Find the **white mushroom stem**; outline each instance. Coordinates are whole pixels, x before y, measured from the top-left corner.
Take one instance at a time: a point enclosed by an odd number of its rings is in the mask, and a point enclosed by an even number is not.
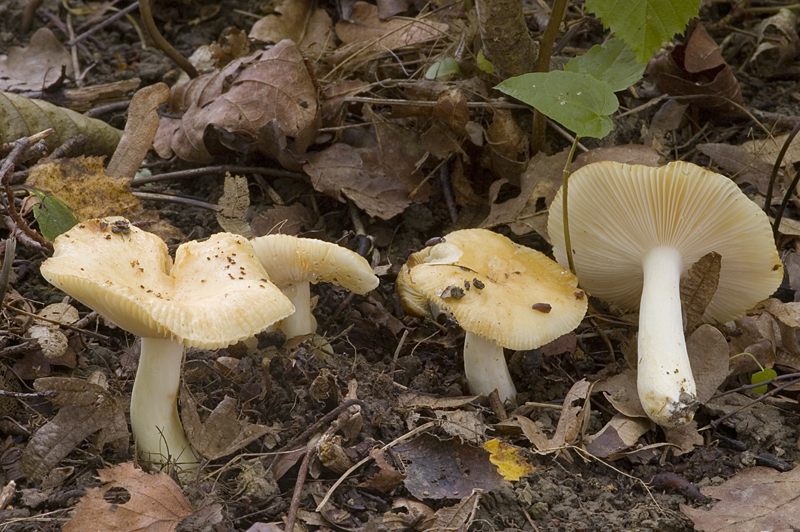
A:
[[[500,400],[504,402],[508,400],[514,401],[517,393],[509,372],[504,356],[503,347],[491,340],[473,333],[466,331],[465,337],[464,354],[465,373],[472,393],[487,396],[497,388]]]
[[[281,321],[279,328],[285,333],[287,338],[292,338],[316,333],[317,323],[311,311],[310,292],[310,283],[307,281],[300,281],[293,284],[280,287],[284,295],[289,298],[295,308],[295,312]]]
[[[640,400],[648,416],[659,425],[670,427],[682,425],[691,421],[696,404],[696,389],[685,343],[680,295],[680,279],[683,268],[682,257],[675,248],[662,246],[653,249],[646,253],[643,259],[643,288],[641,296],[638,341],[638,370],[637,385]]]
[[[141,457],[150,462],[163,465],[168,464],[175,466],[186,474],[195,472],[198,466],[198,461],[187,439],[178,414],[177,405],[183,349],[182,344],[171,339],[155,338],[142,338],[141,352],[132,394],[130,407],[132,431]]]

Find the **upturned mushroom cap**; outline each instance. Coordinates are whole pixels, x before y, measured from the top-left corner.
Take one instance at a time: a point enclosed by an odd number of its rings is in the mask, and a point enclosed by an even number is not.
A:
[[[378,286],[379,282],[368,262],[358,254],[344,247],[324,241],[279,234],[256,237],[251,241],[257,257],[270,275],[271,280],[281,287],[294,283],[307,281],[312,283],[323,282],[333,283],[357,294],[365,294]]]
[[[217,234],[203,242],[189,242],[179,246],[173,266],[166,244],[159,237],[130,225],[120,216],[82,222],[56,239],[54,255],[41,265],[41,274],[50,282],[127,331],[142,337],[158,337],[176,339],[186,346],[206,349],[223,347],[252,336],[292,313],[294,307],[272,282],[253,253],[252,246],[244,237],[225,233]]]
[[[578,327],[587,309],[587,299],[577,285],[576,277],[540,252],[514,243],[506,237],[484,229],[466,229],[447,234],[443,242],[414,253],[402,268],[397,280],[397,291],[407,312],[419,315],[431,315],[427,301],[451,313],[463,329],[494,341],[505,347],[518,350],[537,348]]]
[[[642,261],[645,254],[657,246],[672,246],[682,255],[684,273],[700,258],[713,251],[722,256],[718,288],[702,317],[709,322],[725,322],[739,317],[755,304],[771,295],[783,279],[783,267],[774,244],[769,221],[764,212],[741,192],[735,183],[726,177],[690,163],[674,162],[658,168],[605,161],[583,166],[569,177],[569,227],[575,268],[583,287],[594,296],[631,310],[638,310],[643,282]],[[562,189],[550,206],[548,229],[556,259],[563,265],[567,264],[563,230]]]

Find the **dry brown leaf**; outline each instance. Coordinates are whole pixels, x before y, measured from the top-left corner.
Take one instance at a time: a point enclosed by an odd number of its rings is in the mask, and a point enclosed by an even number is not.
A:
[[[399,485],[405,479],[405,475],[401,473],[386,461],[385,452],[379,448],[375,448],[370,452],[370,456],[375,460],[375,464],[378,466],[379,470],[372,478],[359,484],[359,487],[365,487],[375,489],[384,493],[388,493]]]
[[[380,19],[385,20],[404,12],[408,9],[411,4],[411,0],[376,0]]]
[[[473,401],[477,400],[481,396],[447,397],[438,397],[427,395],[421,395],[410,392],[402,393],[398,398],[398,408],[405,409],[414,409],[423,408],[436,410],[447,409],[456,409],[461,408]]]
[[[0,124],[0,143],[9,143],[41,132],[52,127],[55,132],[44,140],[49,151],[53,150],[69,139],[81,134],[87,136],[89,140],[82,148],[83,155],[112,155],[122,135],[121,131],[100,120],[86,117],[69,109],[59,107],[43,100],[31,99],[8,92],[0,92]]]
[[[691,266],[686,275],[681,279],[680,286],[681,303],[683,307],[686,322],[684,327],[685,333],[690,334],[703,321],[702,317],[708,305],[716,292],[719,281],[719,276],[721,265],[721,255],[712,251],[701,258]]]
[[[750,59],[750,65],[762,76],[778,75],[782,76],[786,74],[785,65],[797,56],[800,51],[800,38],[797,31],[798,18],[789,9],[781,8],[776,14],[763,20],[758,27],[758,34],[757,47]]]
[[[549,156],[542,152],[538,153],[530,159],[524,173],[520,177],[520,195],[512,199],[499,204],[495,203],[501,185],[500,181],[494,182],[490,188],[491,211],[488,217],[481,223],[479,227],[492,227],[506,223],[516,234],[525,234],[535,231],[547,239],[547,210],[563,180],[563,171],[568,155],[568,149],[553,156]]]
[[[729,352],[730,357],[746,352],[751,354],[765,367],[773,367],[777,358],[777,339],[779,331],[776,321],[769,313],[765,312],[760,314],[745,316],[736,320],[737,334],[730,337]],[[730,359],[729,375],[737,375],[743,373],[750,373],[761,370],[749,356],[740,356]]]
[[[630,418],[621,414],[616,414],[599,432],[587,437],[588,442],[585,446],[586,451],[598,458],[616,458],[622,452],[636,445],[640,437],[653,428],[653,424],[648,418]]]
[[[75,515],[63,528],[63,532],[83,532],[99,530],[126,532],[170,532],[176,529],[179,522],[194,513],[190,503],[183,495],[178,485],[165,473],[151,475],[134,467],[132,463],[127,462],[111,468],[97,471],[100,480],[106,483],[102,488],[89,488],[75,509]],[[123,489],[131,498],[123,504],[111,503],[103,497],[112,489]]]
[[[702,24],[698,24],[686,44],[677,46],[670,52],[651,60],[647,70],[662,91],[675,96],[694,96],[684,101],[689,104],[713,110],[717,113],[728,114],[737,114],[743,102],[740,86],[730,66],[725,64],[718,47]]]
[[[718,499],[710,511],[681,504],[681,511],[692,520],[697,530],[704,532],[747,532],[768,530],[772,532],[793,532],[800,521],[800,467],[784,473],[766,467],[756,467],[742,471],[719,486],[707,486],[700,489],[704,495]]]
[[[224,182],[224,192],[219,201],[220,210],[216,215],[217,220],[222,229],[227,232],[241,235],[247,238],[252,238],[253,235],[249,224],[247,223],[246,218],[250,205],[250,200],[247,177],[241,176],[232,176],[227,172]]]
[[[402,498],[392,500],[392,510],[384,513],[382,517],[382,522],[390,532],[405,532],[414,528],[425,519],[432,516],[435,511],[423,503],[409,499]]]
[[[186,434],[193,448],[204,458],[211,460],[226,456],[242,448],[270,431],[270,427],[238,420],[236,409],[237,402],[234,398],[227,396],[215,407],[204,423],[200,421],[197,411],[197,404],[189,393],[182,389],[180,394],[181,416]]]
[[[168,86],[163,82],[142,88],[135,93],[128,110],[128,118],[123,135],[108,165],[107,173],[110,177],[118,179],[130,179],[134,177],[152,144],[159,126],[158,107],[167,102],[170,94]]]
[[[274,233],[281,233],[295,236],[304,231],[310,230],[314,223],[314,217],[310,211],[301,204],[297,203],[290,206],[276,205],[260,213],[249,223],[254,237]]]
[[[477,508],[481,498],[481,492],[478,490],[473,490],[468,497],[464,498],[455,505],[441,508],[435,512],[433,516],[426,518],[421,525],[420,529],[426,532],[448,532],[466,530],[469,528],[469,520],[474,514]]]
[[[637,385],[637,373],[635,369],[626,369],[625,371],[598,382],[594,385],[593,390],[603,392],[606,398],[616,410],[628,417],[639,418],[648,418],[639,399]]]
[[[585,425],[588,421],[590,414],[590,407],[589,396],[592,390],[593,384],[585,379],[581,379],[572,386],[565,397],[560,417],[554,434],[552,438],[548,438],[535,422],[524,416],[517,416],[517,420],[520,424],[524,434],[540,453],[556,452],[556,456],[562,456],[569,461],[572,461],[571,454],[562,451],[568,446],[576,444],[585,431]]]
[[[334,44],[331,33],[332,21],[325,9],[315,7],[315,3],[310,0],[285,0],[274,9],[277,14],[269,15],[257,21],[250,30],[249,37],[263,42],[277,43],[285,39],[289,39],[296,43],[305,55],[317,56],[334,48]]]
[[[724,336],[718,329],[711,325],[703,324],[688,337],[686,342],[688,354],[697,389],[696,394],[698,402],[704,404],[715,394],[718,388],[729,375],[729,348]]]
[[[466,127],[470,118],[470,114],[466,98],[462,91],[458,88],[452,88],[442,93],[437,100],[433,108],[432,116],[459,133],[466,134]]]
[[[575,161],[570,168],[570,172],[574,172],[585,165],[601,161],[614,161],[626,164],[634,164],[650,166],[663,166],[666,162],[661,154],[651,146],[635,144],[616,145],[615,146],[594,148],[576,157]]]
[[[772,164],[755,156],[752,152],[752,147],[747,149],[744,145],[736,146],[723,143],[707,143],[698,146],[698,150],[709,157],[724,170],[730,173],[733,180],[738,184],[748,183],[754,186],[761,195],[766,194],[772,170]],[[778,199],[782,194],[775,194]]]
[[[489,459],[489,453],[482,449],[459,443],[457,440],[443,441],[431,435],[424,435],[394,447],[396,452],[406,457],[412,463],[405,469],[406,477],[404,484],[411,494],[419,499],[464,499],[469,497],[473,489],[481,489],[487,492],[510,484],[503,479]]]
[[[41,91],[57,83],[63,76],[72,77],[73,72],[71,56],[49,28],[43,27],[38,30],[32,35],[28,45],[23,47],[12,47],[7,55],[0,56],[0,90],[17,92],[32,91]]]
[[[310,176],[314,189],[344,202],[347,197],[369,215],[389,219],[403,212],[411,203],[406,187],[400,182],[385,174],[372,175],[359,150],[346,144],[337,143],[322,152],[311,154],[303,170]]]
[[[283,134],[294,137],[296,150],[302,153],[314,139],[318,125],[318,104],[316,90],[299,50],[293,42],[284,40],[268,50],[260,51],[235,61],[215,73],[204,75],[172,88],[171,107],[173,113],[183,112],[182,119],[162,118],[154,146],[160,156],[167,158],[174,154],[187,161],[208,163],[213,159],[208,143],[216,150],[222,146],[243,150],[257,149],[269,155],[268,150],[259,144],[259,131],[275,119]],[[210,132],[216,132],[218,146],[206,137]]]
[[[769,138],[754,140],[743,143],[740,147],[752,155],[759,160],[767,163],[770,173],[783,146],[788,138],[789,132]],[[790,168],[800,160],[800,136],[795,136],[788,148],[781,163],[782,168]]]
[[[484,440],[487,428],[483,420],[482,416],[479,412],[462,410],[434,410],[437,419],[441,420],[441,427],[448,435],[460,438],[463,441],[467,441],[477,443]]]
[[[667,442],[673,445],[672,452],[673,456],[679,456],[693,451],[695,446],[701,446],[705,443],[703,437],[698,431],[696,420],[692,420],[687,424],[672,428],[664,428],[665,435]]]
[[[106,443],[112,442],[118,446],[128,444],[128,434],[124,406],[102,387],[77,378],[59,377],[38,378],[34,383],[34,388],[38,391],[57,390],[58,394],[50,400],[60,408],[56,416],[37,431],[25,447],[20,463],[20,469],[30,480],[41,480],[65,457],[80,443],[94,433],[100,431],[98,442],[100,449]]]
[[[448,29],[448,25],[428,18],[421,20],[402,18],[391,19],[385,21],[380,19],[377,6],[362,2],[356,2],[350,19],[338,22],[335,28],[337,36],[346,44],[356,43],[369,45],[372,49],[384,51],[393,50],[439,38]]]

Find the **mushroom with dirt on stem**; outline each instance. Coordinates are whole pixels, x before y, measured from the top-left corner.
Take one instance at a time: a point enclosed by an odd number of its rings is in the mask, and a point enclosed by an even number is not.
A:
[[[155,464],[176,466],[184,479],[197,470],[198,460],[185,435],[177,410],[177,400],[184,347],[207,349],[221,348],[253,336],[294,311],[291,303],[268,278],[267,274],[253,254],[252,246],[244,237],[225,233],[216,234],[204,242],[190,241],[179,246],[173,263],[165,243],[156,235],[141,230],[119,216],[82,222],[56,239],[54,254],[41,265],[41,272],[44,278],[121,328],[141,337],[141,351],[131,399],[131,422],[133,435],[141,457]]]
[[[745,311],[772,294],[782,281],[783,268],[774,243],[768,218],[758,206],[742,193],[732,180],[690,163],[674,162],[660,168],[604,161],[585,165],[569,177],[569,234],[576,272],[583,286],[591,295],[631,310],[639,309],[638,358],[637,388],[640,400],[648,416],[661,426],[672,427],[689,423],[696,407],[696,388],[686,348],[680,294],[680,279],[696,261],[711,252],[721,254],[721,267],[717,289],[702,318],[709,322],[726,322],[742,316]],[[550,207],[548,227],[556,259],[562,264],[567,264],[560,190]]]
[[[488,395],[497,388],[501,401],[516,399],[516,390],[504,357],[503,347],[519,350],[535,349],[577,328],[587,310],[587,298],[577,286],[577,278],[558,264],[538,251],[516,244],[506,237],[485,229],[465,229],[448,234],[438,243],[411,255],[398,276],[396,290],[407,313],[430,317],[439,309],[450,313],[465,331],[464,359],[465,373],[472,393]]]
[[[330,282],[362,295],[376,288],[379,282],[368,262],[358,254],[339,245],[315,239],[303,238],[281,234],[272,234],[258,237],[251,240],[256,256],[269,274],[271,279],[292,302],[296,308],[295,313],[281,321],[279,328],[290,338],[316,333],[317,324],[312,312],[310,289],[310,283]]]

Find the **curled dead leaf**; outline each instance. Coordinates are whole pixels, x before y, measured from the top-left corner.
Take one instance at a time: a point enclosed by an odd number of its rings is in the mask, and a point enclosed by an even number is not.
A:
[[[292,41],[284,40],[268,50],[260,51],[232,62],[217,72],[204,75],[172,88],[171,109],[173,113],[183,113],[181,119],[162,117],[154,147],[160,156],[167,158],[174,154],[187,161],[209,163],[213,158],[206,139],[207,130],[215,128],[232,136],[232,140],[222,142],[226,147],[242,150],[260,150],[269,156],[269,151],[258,142],[259,130],[275,119],[284,134],[294,138],[294,149],[303,153],[315,137],[318,124],[318,101],[315,87],[298,48]]]

